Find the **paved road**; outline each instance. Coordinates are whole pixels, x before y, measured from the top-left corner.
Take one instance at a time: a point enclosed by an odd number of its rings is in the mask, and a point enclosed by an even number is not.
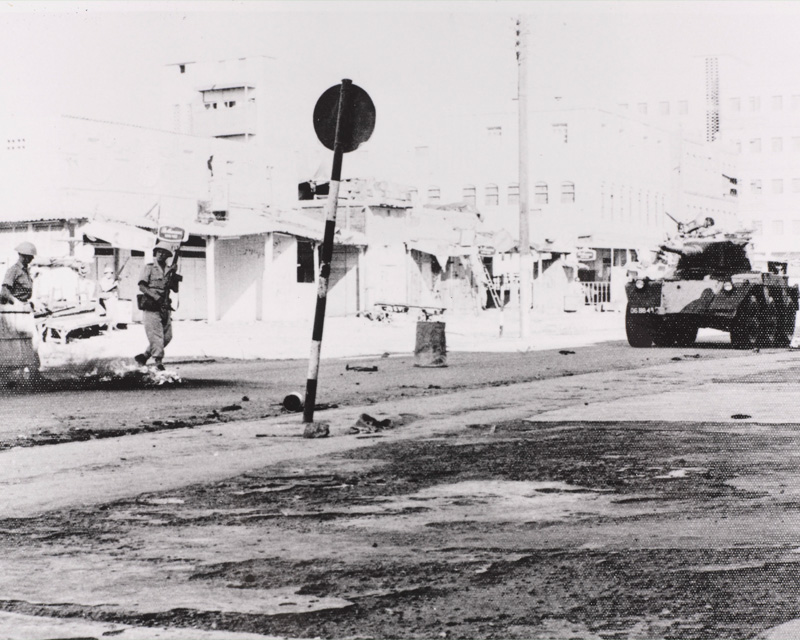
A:
[[[800,543],[800,521],[796,518],[798,430],[789,408],[800,365],[797,352],[744,353],[721,349],[639,350],[608,346],[536,355],[540,368],[521,383],[497,374],[529,369],[530,361],[477,357],[466,370],[416,371],[395,360],[386,361],[413,396],[385,390],[386,399],[358,406],[359,391],[340,395],[342,407],[319,413],[332,426],[330,439],[299,439],[299,417],[286,415],[36,447],[17,447],[0,453],[1,514],[0,607],[13,617],[0,617],[2,638],[93,637],[109,632],[134,638],[144,624],[168,629],[199,628],[221,639],[245,633],[302,637],[673,637],[749,637],[800,617],[793,590]],[[395,418],[395,428],[374,433],[349,433],[359,413]],[[441,373],[442,389],[428,389],[420,376]],[[361,374],[376,391],[382,386],[376,374]]]

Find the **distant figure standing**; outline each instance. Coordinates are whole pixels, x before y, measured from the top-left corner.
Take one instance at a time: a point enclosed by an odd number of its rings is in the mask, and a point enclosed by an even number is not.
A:
[[[19,256],[18,261],[7,270],[0,291],[0,304],[13,304],[17,302],[27,302],[31,299],[33,290],[33,280],[29,271],[29,266],[37,252],[35,246],[29,242],[23,242],[15,248]]]
[[[103,275],[99,282],[99,303],[105,312],[108,320],[108,326],[109,330],[113,331],[117,329],[116,316],[116,304],[119,297],[119,281],[112,266],[105,267]]]
[[[89,278],[90,272],[90,268],[88,264],[82,262],[78,265],[77,270],[79,276],[76,287],[76,292],[79,306],[88,305],[94,297],[95,291],[95,282]]]
[[[164,370],[163,361],[165,347],[171,342],[172,335],[170,291],[177,292],[181,276],[176,273],[174,266],[168,268],[167,261],[173,254],[171,249],[165,244],[158,242],[153,250],[154,262],[144,266],[138,283],[141,293],[138,297],[139,307],[143,312],[143,321],[149,345],[145,351],[135,357],[136,362],[143,367],[152,356],[158,370]]]
[[[36,327],[31,300],[33,292],[33,279],[29,271],[29,266],[37,252],[35,246],[29,242],[24,242],[16,247],[19,257],[18,261],[9,267],[0,286],[0,336],[2,336],[2,368],[23,371],[26,378],[38,379],[40,363],[38,352],[39,340],[39,333]]]

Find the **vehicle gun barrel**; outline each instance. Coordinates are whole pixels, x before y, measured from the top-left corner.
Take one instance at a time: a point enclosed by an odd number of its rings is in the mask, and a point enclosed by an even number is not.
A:
[[[677,247],[667,244],[659,245],[661,250],[683,256],[687,256],[700,255],[702,252],[702,248],[696,245],[685,245],[682,247]]]

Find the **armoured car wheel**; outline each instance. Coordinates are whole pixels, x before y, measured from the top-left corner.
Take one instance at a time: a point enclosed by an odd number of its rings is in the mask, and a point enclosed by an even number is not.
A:
[[[765,348],[775,348],[780,340],[780,331],[779,312],[777,304],[772,299],[764,303],[760,310],[760,319],[759,323],[761,328],[760,345]]]
[[[780,309],[778,325],[778,338],[776,342],[776,347],[785,348],[790,346],[794,333],[796,315],[796,311],[792,310],[788,303]]]
[[[675,336],[672,322],[662,317],[653,318],[652,337],[654,343],[656,347],[665,347],[674,346],[675,342]]]
[[[657,347],[670,347],[674,346],[683,347],[689,346],[695,342],[698,330],[697,324],[683,317],[671,317],[667,318],[661,317],[659,318],[654,318],[652,332],[653,341]]]
[[[687,347],[692,345],[696,340],[698,329],[697,325],[690,321],[682,320],[678,322],[673,330],[674,342],[675,346],[682,347]]]
[[[630,346],[637,348],[646,348],[651,346],[653,342],[652,337],[652,329],[651,316],[644,314],[631,314],[629,303],[626,310],[626,334]]]
[[[745,349],[758,347],[761,342],[761,326],[760,322],[761,302],[759,298],[755,294],[751,293],[743,301],[738,308],[731,330],[731,342],[735,348]]]

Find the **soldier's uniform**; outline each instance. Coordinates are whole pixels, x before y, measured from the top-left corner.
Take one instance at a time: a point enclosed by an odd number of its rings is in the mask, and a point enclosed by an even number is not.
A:
[[[31,277],[27,266],[20,262],[16,262],[7,270],[2,284],[3,294],[12,296],[21,302],[25,302],[29,301],[32,295],[33,287],[33,281]]]
[[[160,267],[157,260],[151,264],[147,264],[143,267],[139,280],[139,285],[145,285],[156,297],[146,295],[143,307],[143,323],[149,344],[147,349],[135,358],[138,363],[143,365],[152,357],[161,369],[165,348],[172,340],[171,306],[170,291],[178,292],[178,282],[176,278],[170,276],[169,269]],[[164,249],[170,254],[170,249]]]

